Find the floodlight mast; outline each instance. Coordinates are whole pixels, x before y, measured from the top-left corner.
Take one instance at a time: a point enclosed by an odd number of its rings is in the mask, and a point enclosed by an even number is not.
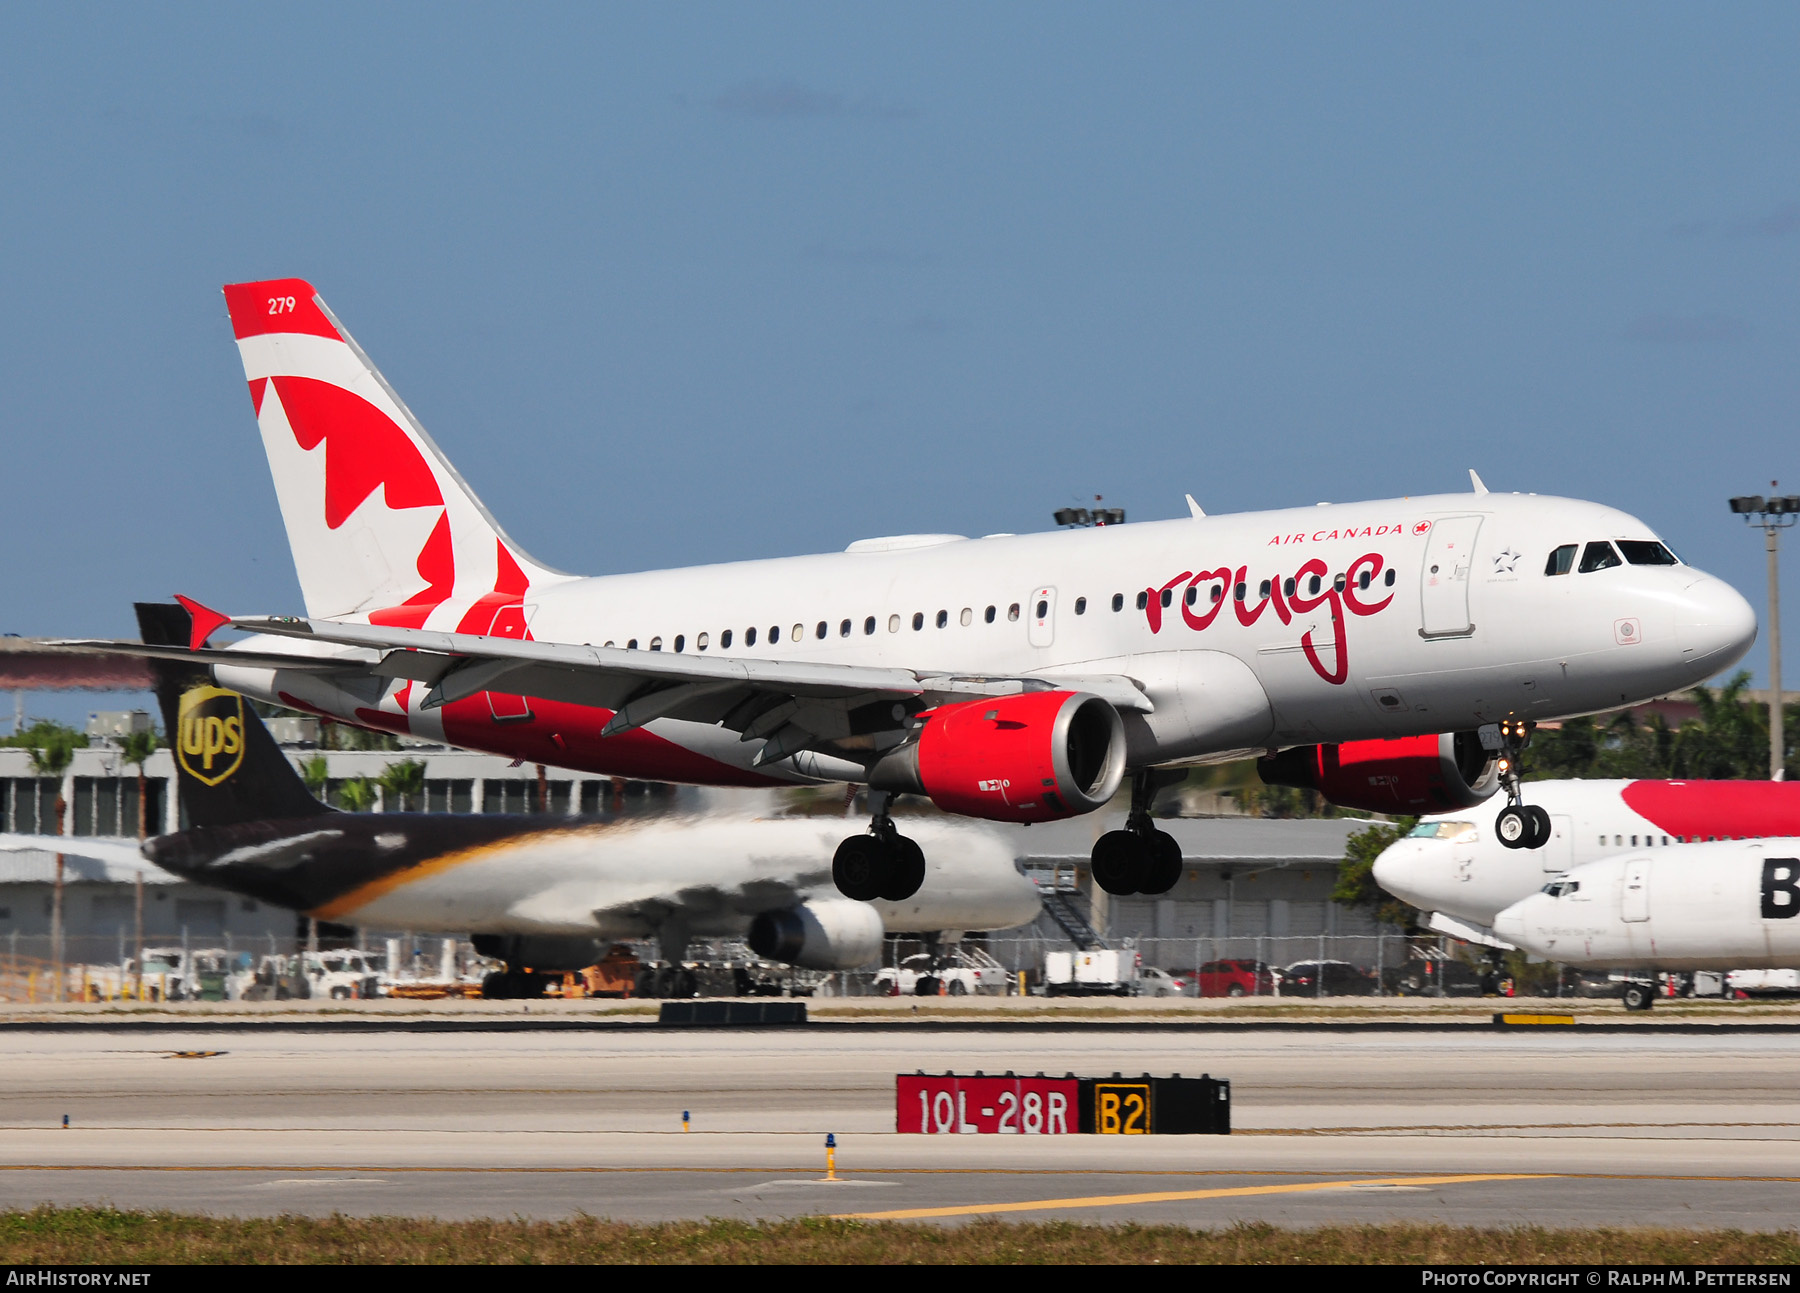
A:
[[[1781,496],[1773,494],[1779,483],[1771,480],[1771,496],[1740,496],[1729,499],[1730,511],[1744,517],[1747,524],[1763,529],[1768,559],[1768,618],[1770,650],[1769,743],[1771,780],[1783,780],[1785,759],[1784,705],[1781,678],[1778,566],[1778,530],[1793,526],[1800,518],[1800,496]]]

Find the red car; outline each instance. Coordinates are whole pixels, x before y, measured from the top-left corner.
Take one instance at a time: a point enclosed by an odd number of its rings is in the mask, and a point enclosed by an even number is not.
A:
[[[1267,964],[1256,960],[1217,960],[1200,965],[1198,972],[1199,994],[1203,997],[1236,997],[1248,995],[1274,995],[1276,988],[1275,976]]]

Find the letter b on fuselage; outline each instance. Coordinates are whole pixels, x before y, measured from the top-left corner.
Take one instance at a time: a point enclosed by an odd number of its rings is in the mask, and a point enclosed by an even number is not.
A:
[[[1766,858],[1763,863],[1761,887],[1761,916],[1766,919],[1788,919],[1800,914],[1800,858]]]

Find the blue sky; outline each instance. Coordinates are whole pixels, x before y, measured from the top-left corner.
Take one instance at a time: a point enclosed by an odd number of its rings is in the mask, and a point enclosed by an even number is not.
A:
[[[288,274],[311,278],[514,536],[548,564],[593,573],[837,548],[868,533],[1043,529],[1053,508],[1101,493],[1139,520],[1180,514],[1189,489],[1213,512],[1461,488],[1474,465],[1493,488],[1574,494],[1626,507],[1762,605],[1762,545],[1725,511],[1728,494],[1800,487],[1800,8],[1790,5],[1185,5],[137,6],[14,5],[0,11],[0,340],[9,560],[0,563],[0,630],[34,634],[130,632],[130,601],[182,591],[233,609],[295,611],[300,603],[218,286]]]

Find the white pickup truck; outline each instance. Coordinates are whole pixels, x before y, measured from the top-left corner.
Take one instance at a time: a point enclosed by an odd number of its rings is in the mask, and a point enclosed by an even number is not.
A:
[[[898,967],[886,967],[879,971],[875,981],[878,991],[886,995],[961,996],[977,993],[1004,994],[1010,990],[1014,980],[1012,973],[986,953],[975,949],[966,949],[936,959],[930,953],[918,953],[903,959]]]

